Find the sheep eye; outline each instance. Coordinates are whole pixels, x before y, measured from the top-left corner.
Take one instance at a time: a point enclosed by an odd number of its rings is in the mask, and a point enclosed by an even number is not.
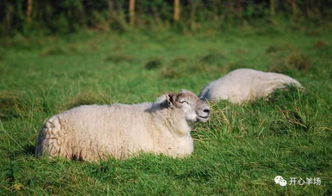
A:
[[[189,104],[187,101],[183,100],[179,101],[181,103],[185,103]]]

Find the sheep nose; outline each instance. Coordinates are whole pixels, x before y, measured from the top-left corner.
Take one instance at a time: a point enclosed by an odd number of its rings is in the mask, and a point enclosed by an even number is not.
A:
[[[210,113],[210,109],[205,109],[202,111],[209,114]]]

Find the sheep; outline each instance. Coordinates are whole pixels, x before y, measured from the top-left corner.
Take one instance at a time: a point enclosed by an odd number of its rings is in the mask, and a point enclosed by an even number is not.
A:
[[[193,151],[193,140],[190,134],[193,124],[198,121],[205,122],[209,119],[210,111],[208,104],[201,100],[192,92],[186,90],[182,90],[177,93],[169,93],[165,94],[152,103],[144,103],[128,105],[124,104],[100,105],[82,105],[53,116],[46,121],[37,139],[35,155],[38,157],[45,155],[51,157],[56,157],[93,162],[100,160],[104,160],[110,157],[117,159],[126,159],[139,153],[163,154],[174,158],[190,156]]]
[[[227,100],[232,103],[239,104],[246,102],[254,101],[259,98],[266,97],[271,94],[274,90],[286,87],[288,85],[292,85],[301,89],[303,89],[302,85],[294,79],[288,76],[282,74],[270,72],[266,72],[258,71],[253,69],[241,68],[242,69],[237,69],[216,80],[211,82],[206,86],[204,87],[199,96],[201,99],[206,100],[214,101],[221,100]]]

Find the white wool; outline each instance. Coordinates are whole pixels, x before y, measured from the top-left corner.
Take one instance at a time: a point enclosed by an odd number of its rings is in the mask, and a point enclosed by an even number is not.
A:
[[[269,72],[265,72],[259,71],[252,69],[246,69],[237,69],[216,80],[211,82],[202,90],[200,94],[200,98],[213,101],[222,100],[227,100],[233,103],[237,103],[239,104],[245,102],[253,101],[259,98],[266,97],[275,90],[286,87],[288,85],[292,85],[301,88],[303,88],[299,82],[292,78],[286,75],[277,73]]]
[[[94,161],[111,157],[118,159],[124,159],[138,153],[143,152],[158,154],[164,154],[173,157],[181,157],[190,155],[193,151],[193,140],[190,134],[191,128],[187,119],[192,117],[190,113],[195,113],[196,115],[192,122],[199,120],[205,122],[209,116],[208,106],[195,95],[188,91],[182,91],[178,94],[169,94],[163,96],[153,103],[145,103],[129,105],[124,104],[102,105],[86,105],[77,107],[54,116],[47,120],[37,139],[36,154],[38,156],[44,155],[61,157],[69,159],[77,159],[81,160]],[[179,102],[182,98],[191,103],[193,107],[188,107]],[[186,114],[187,108],[193,108],[193,110]]]

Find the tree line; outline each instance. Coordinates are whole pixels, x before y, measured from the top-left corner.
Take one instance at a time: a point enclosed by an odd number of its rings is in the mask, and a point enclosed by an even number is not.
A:
[[[230,21],[248,21],[254,19],[268,18],[272,19],[279,16],[285,16],[294,19],[326,20],[331,18],[331,1],[327,0],[0,0],[0,34],[13,34],[17,32],[25,33],[29,33],[33,31],[39,31],[47,33],[62,32],[72,32],[82,28],[92,28],[98,30],[104,30],[125,31],[132,28],[167,28],[175,25],[184,27],[194,30],[200,27],[201,24],[208,23],[217,26]]]

